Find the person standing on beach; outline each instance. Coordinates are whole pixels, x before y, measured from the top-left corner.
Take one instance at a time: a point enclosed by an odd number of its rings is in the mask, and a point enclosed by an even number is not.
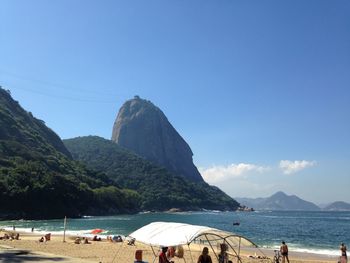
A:
[[[285,261],[286,258],[288,263],[289,263],[288,252],[288,247],[284,241],[282,241],[282,246],[281,244],[280,250],[282,257],[282,263],[286,262]]]
[[[220,245],[220,250],[221,250],[218,256],[219,262],[220,263],[227,263],[229,262],[228,257],[228,255],[226,251],[227,251],[227,244],[223,243],[221,244]]]
[[[199,257],[197,261],[197,263],[212,263],[211,256],[210,258],[208,247],[204,247],[202,251],[202,253]]]
[[[169,261],[166,255],[166,253],[168,249],[168,247],[162,247],[162,250],[160,254],[159,255],[159,263],[174,263],[171,261]]]
[[[341,255],[341,262],[343,263],[347,263],[347,248],[345,244],[343,243],[342,242],[340,247]]]

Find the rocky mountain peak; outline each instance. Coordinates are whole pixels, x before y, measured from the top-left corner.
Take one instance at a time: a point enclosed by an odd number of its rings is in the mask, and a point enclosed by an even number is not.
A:
[[[193,154],[189,146],[167,119],[164,113],[150,101],[142,99],[136,95],[133,99],[126,101],[120,109],[114,124],[112,135],[112,140],[119,145],[132,151],[150,161],[166,168],[174,174],[181,175],[194,181],[203,181],[202,177],[193,163],[192,158]]]

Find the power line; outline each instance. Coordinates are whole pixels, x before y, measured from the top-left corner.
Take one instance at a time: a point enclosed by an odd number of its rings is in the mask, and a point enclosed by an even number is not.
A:
[[[20,90],[28,92],[35,94],[37,94],[51,98],[58,99],[68,100],[73,101],[82,102],[101,103],[105,103],[112,104],[116,103],[116,99],[115,101],[99,100],[87,98],[80,98],[65,96],[55,94],[46,92],[44,91],[39,91],[34,89],[28,88],[19,87],[16,85],[4,83],[6,84],[1,87],[11,90]]]
[[[30,78],[23,76],[18,75],[13,73],[4,71],[5,70],[0,69],[0,74],[12,76],[13,78],[18,79],[22,81],[29,81],[33,82],[40,83],[40,85],[44,85],[54,87],[56,87],[55,92],[51,92],[53,89],[40,90],[24,87],[19,87],[18,85],[8,81],[3,81],[3,86],[7,86],[7,89],[11,89],[20,90],[49,97],[51,98],[62,99],[66,100],[83,102],[98,103],[107,103],[114,104],[118,100],[100,100],[93,98],[84,98],[72,96],[63,96],[57,94],[57,88],[59,88],[58,92],[59,91],[71,91],[69,92],[75,91],[87,93],[92,93],[100,95],[103,93],[90,90],[77,89],[73,89],[69,87],[51,83],[44,81]],[[116,94],[112,94],[104,93],[104,96],[109,98],[118,96]]]
[[[102,92],[92,90],[90,89],[83,89],[75,87],[74,88],[68,85],[64,85],[50,82],[51,81],[41,80],[43,79],[34,78],[11,72],[4,70],[0,68],[0,74],[9,76],[16,79],[33,82],[33,83],[37,83],[41,85],[45,85],[47,87],[54,87],[62,89],[69,91],[87,92],[99,95]],[[104,92],[105,96],[112,95],[117,95],[114,93],[108,93]]]

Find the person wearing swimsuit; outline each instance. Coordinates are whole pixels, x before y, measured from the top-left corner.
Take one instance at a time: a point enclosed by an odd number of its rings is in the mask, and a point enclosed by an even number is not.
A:
[[[208,247],[204,247],[202,251],[202,253],[199,257],[197,263],[212,263],[211,257],[207,254],[209,253]]]
[[[218,256],[218,259],[219,263],[227,263],[229,262],[228,257],[228,255],[226,251],[227,251],[227,244],[223,243],[219,245],[221,250]]]
[[[282,241],[282,246],[281,244],[280,250],[282,257],[282,263],[285,263],[285,260],[286,258],[288,263],[289,263],[288,252],[288,247],[284,241]]]
[[[162,251],[159,255],[159,263],[174,263],[171,261],[169,261],[166,255],[166,253],[168,249],[168,247],[162,247]]]
[[[348,262],[347,259],[347,248],[344,243],[341,243],[340,249],[341,253],[341,261],[342,263],[346,263]]]

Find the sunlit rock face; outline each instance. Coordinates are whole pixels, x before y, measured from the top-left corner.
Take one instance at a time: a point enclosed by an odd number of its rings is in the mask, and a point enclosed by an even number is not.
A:
[[[126,102],[120,109],[114,124],[112,135],[112,140],[119,145],[132,151],[148,160],[165,167],[174,174],[183,176],[194,181],[204,181],[193,162],[192,158],[193,154],[189,146],[185,141],[170,123],[162,111],[151,102],[135,96],[134,98]]]

